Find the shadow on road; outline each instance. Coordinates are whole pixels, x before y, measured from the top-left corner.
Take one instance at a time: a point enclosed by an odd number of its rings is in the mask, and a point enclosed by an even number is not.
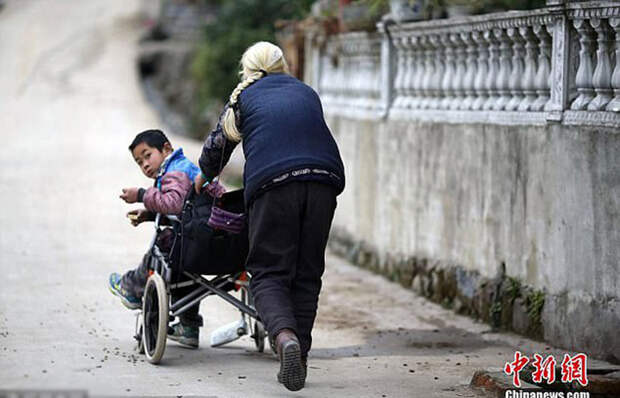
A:
[[[313,358],[333,359],[347,357],[407,356],[436,356],[446,354],[460,354],[473,353],[480,349],[486,349],[490,347],[504,345],[500,343],[483,339],[480,335],[462,329],[446,328],[429,330],[411,329],[388,330],[369,333],[366,344],[332,348],[320,348],[310,351]]]

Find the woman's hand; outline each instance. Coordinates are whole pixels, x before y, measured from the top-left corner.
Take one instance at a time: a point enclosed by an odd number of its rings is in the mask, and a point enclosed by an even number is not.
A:
[[[141,223],[149,220],[149,212],[145,209],[140,209],[136,210],[133,210],[127,213],[127,217],[129,218],[132,225],[135,226],[139,225]]]
[[[196,193],[199,194],[204,190],[210,195],[215,198],[220,198],[227,190],[220,184],[217,176],[210,182],[205,186],[206,180],[201,173],[195,177],[194,181],[194,185]]]
[[[215,198],[221,198],[226,191],[225,187],[218,182],[220,181],[216,178],[208,184],[205,188],[205,191],[210,195]]]

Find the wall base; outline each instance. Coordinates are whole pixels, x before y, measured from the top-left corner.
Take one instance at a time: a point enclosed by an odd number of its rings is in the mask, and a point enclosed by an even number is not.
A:
[[[470,271],[457,264],[448,264],[430,259],[417,257],[397,258],[378,252],[365,242],[357,241],[349,234],[337,227],[333,227],[328,247],[336,254],[356,265],[382,275],[447,308],[451,308],[457,313],[471,316],[489,324],[495,329],[515,332],[535,339],[548,341],[554,345],[569,350],[584,352],[595,357],[620,364],[620,333],[604,333],[596,326],[603,324],[607,331],[620,331],[620,301],[612,299],[602,302],[566,295],[553,295],[526,285],[506,274],[503,266],[494,278],[483,277],[476,271]]]

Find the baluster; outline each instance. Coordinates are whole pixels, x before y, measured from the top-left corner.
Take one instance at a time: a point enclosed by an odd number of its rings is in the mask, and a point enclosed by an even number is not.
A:
[[[611,102],[607,105],[606,110],[616,112],[620,112],[620,18],[611,18],[609,21],[610,26],[614,29],[616,38],[615,43],[615,66],[611,81],[612,89],[613,87],[614,97]]]
[[[424,53],[424,74],[422,78],[421,85],[422,85],[423,97],[419,105],[419,109],[425,109],[428,105],[432,98],[432,94],[431,81],[433,74],[434,70],[433,55],[433,46],[430,39],[430,36],[423,36],[423,42],[425,50]]]
[[[413,65],[413,52],[411,46],[411,37],[403,37],[403,55],[405,58],[405,63],[403,64],[405,69],[403,77],[403,96],[404,98],[402,107],[407,108],[411,102],[411,97],[412,93],[411,86],[411,81],[415,72]]]
[[[472,38],[478,48],[477,64],[474,82],[475,99],[471,106],[471,110],[481,110],[488,97],[488,91],[485,86],[485,81],[488,71],[489,53],[489,49],[481,31],[472,31]]]
[[[346,87],[345,94],[342,99],[341,106],[346,108],[350,105],[352,101],[356,96],[356,89],[357,73],[351,73],[350,71],[354,70],[356,71],[358,67],[355,63],[355,49],[354,44],[349,41],[351,40],[343,39],[347,41],[345,45],[346,48],[345,53],[345,63],[342,69],[342,73],[346,78]]]
[[[450,34],[444,34],[441,38],[442,43],[445,48],[445,70],[441,82],[441,88],[443,92],[443,98],[439,104],[439,109],[448,109],[453,98],[454,93],[452,89],[452,83],[456,73],[455,68],[455,55],[453,43],[450,38]]]
[[[511,65],[512,47],[510,44],[508,36],[504,29],[500,28],[501,29],[494,29],[493,33],[499,44],[499,70],[495,84],[496,84],[497,92],[499,97],[492,107],[493,110],[504,110],[510,99],[510,87]]]
[[[430,39],[433,49],[431,53],[431,57],[433,62],[433,73],[429,83],[431,94],[431,98],[428,102],[426,108],[429,109],[437,109],[441,99],[440,95],[441,93],[441,80],[444,72],[443,53],[442,44],[439,35],[431,35]]]
[[[337,106],[339,102],[339,97],[343,88],[340,79],[343,64],[344,60],[344,55],[338,55],[334,57],[336,63],[332,65],[334,71],[333,76],[330,80],[330,84],[332,95],[332,103]]]
[[[332,49],[329,54],[329,62],[328,62],[330,66],[329,71],[330,78],[329,78],[327,87],[331,93],[330,97],[331,97],[332,104],[336,104],[337,100],[337,96],[339,92],[338,87],[338,80],[340,73],[340,69],[342,62],[342,55],[334,51],[334,45],[332,44]]]
[[[418,109],[421,105],[425,98],[424,85],[424,77],[427,73],[426,56],[426,42],[424,36],[417,36],[417,40],[418,46],[415,56],[417,60],[417,66],[415,75],[413,76],[413,80],[412,87],[414,87],[417,94],[415,99],[410,102],[410,107],[413,109]]]
[[[518,109],[520,111],[527,111],[532,110],[532,106],[536,100],[537,96],[535,82],[537,69],[536,60],[536,55],[538,48],[536,42],[536,38],[531,27],[528,26],[524,27],[520,27],[519,32],[521,36],[525,41],[525,68],[522,83],[524,98],[519,104]]]
[[[332,82],[333,82],[334,94],[334,105],[339,106],[342,101],[341,98],[343,94],[346,89],[343,71],[346,66],[346,53],[344,53],[344,47],[339,41],[337,49],[338,50],[337,57],[338,62],[334,65],[336,70],[335,77]]]
[[[511,98],[504,110],[511,111],[517,110],[519,105],[523,99],[522,82],[524,70],[524,64],[523,60],[524,52],[524,40],[521,35],[518,28],[509,28],[507,31],[508,35],[512,41],[513,45],[512,68],[512,72],[510,76],[510,83],[509,83]]]
[[[454,45],[456,57],[455,61],[456,69],[455,75],[452,84],[452,89],[454,94],[454,98],[450,103],[449,109],[455,110],[459,108],[465,97],[463,80],[466,72],[466,51],[465,44],[462,40],[459,34],[451,34],[450,37]]]
[[[329,42],[325,45],[325,50],[320,52],[321,56],[321,65],[322,63],[321,72],[322,72],[319,79],[319,91],[322,98],[329,96],[329,79],[333,72],[332,63],[332,59],[329,52]]]
[[[348,50],[349,44],[344,43],[342,47],[343,54],[341,58],[342,62],[338,64],[340,78],[338,79],[342,82],[340,84],[341,88],[338,94],[338,103],[339,107],[344,108],[348,103],[348,99],[350,96],[352,89],[351,90],[352,82],[352,78],[351,74],[344,73],[352,66],[350,56]]]
[[[533,28],[534,33],[539,40],[539,49],[538,66],[534,80],[534,84],[537,97],[533,104],[531,105],[530,110],[535,111],[542,111],[549,100],[550,96],[550,90],[551,68],[550,60],[551,52],[551,39],[546,25],[535,25]]]
[[[347,98],[350,94],[351,78],[350,74],[346,74],[345,72],[350,66],[350,59],[348,51],[348,46],[345,42],[341,46],[342,52],[341,61],[338,65],[338,88],[339,86],[338,95],[338,104],[340,108],[347,103]]]
[[[358,106],[364,109],[369,108],[370,97],[370,93],[369,86],[370,81],[368,73],[370,58],[368,46],[368,43],[364,43],[359,56],[359,69],[358,82],[359,94],[358,92],[359,101]]]
[[[327,54],[323,56],[323,61],[324,65],[323,70],[324,71],[321,78],[321,94],[325,93],[324,94],[326,102],[333,104],[334,100],[333,78],[336,74],[336,70],[334,64],[336,61],[335,57],[333,56],[331,52],[327,52]]]
[[[594,40],[593,36],[593,32],[587,20],[581,19],[577,19],[572,22],[579,35],[580,46],[579,59],[579,65],[576,77],[576,84],[578,95],[571,105],[571,109],[576,110],[582,110],[586,109],[589,103],[594,97],[594,90],[592,85],[593,69],[593,64],[592,57]]]
[[[374,109],[376,100],[375,95],[375,90],[376,82],[380,80],[380,73],[376,73],[375,65],[379,58],[379,55],[375,51],[375,44],[374,40],[369,42],[369,47],[367,57],[366,77],[367,103],[367,108],[370,110]]]
[[[348,58],[350,63],[346,70],[347,71],[351,81],[349,94],[347,97],[347,101],[346,106],[356,108],[360,106],[361,98],[361,80],[360,82],[362,64],[361,63],[361,57],[359,53],[360,49],[359,43],[357,40],[353,39],[349,46]]]
[[[374,83],[372,87],[374,101],[372,106],[376,109],[380,109],[382,106],[381,97],[382,85],[381,72],[382,74],[381,59],[381,51],[379,46],[379,52],[375,55],[373,64],[373,68],[371,73],[372,79]]]
[[[356,98],[355,105],[359,108],[363,108],[366,100],[365,95],[365,81],[364,79],[365,61],[366,56],[365,51],[365,47],[358,42],[355,49],[358,53],[353,53],[352,57],[356,60],[355,64],[354,75],[356,75],[356,81],[354,98]]]
[[[407,72],[404,81],[404,88],[405,98],[404,107],[411,108],[415,100],[416,95],[419,95],[419,91],[414,86],[414,82],[417,72],[418,64],[416,59],[417,57],[417,52],[416,48],[417,38],[411,36],[406,38],[406,58],[407,62],[406,65]]]
[[[411,59],[413,63],[412,74],[411,73],[408,87],[412,95],[407,104],[407,108],[416,109],[422,99],[423,95],[421,88],[421,77],[424,72],[424,49],[422,45],[420,36],[412,36],[410,39],[410,44],[412,51]]]
[[[458,108],[465,110],[471,109],[472,104],[475,99],[474,81],[476,76],[477,52],[476,44],[472,37],[471,32],[464,32],[460,34],[462,40],[465,45],[466,57],[466,68],[463,80],[463,86],[465,98]]]
[[[364,108],[368,109],[372,108],[372,87],[373,83],[372,68],[372,47],[371,49],[372,42],[366,37],[367,42],[365,46],[364,53],[364,69],[362,69],[363,73],[362,84],[364,92]]]
[[[430,82],[434,69],[432,58],[432,46],[430,40],[430,36],[426,35],[419,38],[423,49],[419,55],[423,60],[424,66],[423,73],[420,77],[420,93],[421,91],[420,101],[417,108],[420,109],[425,109],[431,96]]]
[[[329,92],[328,80],[331,73],[330,63],[328,57],[322,53],[321,55],[320,63],[322,64],[321,71],[323,72],[319,78],[318,86],[319,88],[318,90],[320,95],[323,102],[328,102]]]
[[[405,50],[404,41],[407,39],[404,37],[400,37],[396,36],[394,39],[394,45],[396,49],[397,58],[397,62],[396,75],[394,80],[395,98],[393,105],[396,108],[401,108],[405,98],[404,95],[404,88],[405,66]]]
[[[500,50],[499,47],[499,42],[492,29],[484,32],[483,36],[489,47],[488,72],[484,79],[484,85],[488,94],[488,98],[483,104],[481,109],[486,110],[491,110],[498,101],[499,99],[499,93],[497,87],[497,79],[500,70],[499,63]]]
[[[359,99],[358,92],[359,65],[356,60],[356,48],[355,43],[350,42],[345,46],[347,47],[346,56],[346,68],[343,68],[343,73],[346,73],[348,84],[346,94],[341,105],[346,108],[354,107]]]
[[[593,84],[596,96],[588,105],[587,110],[603,110],[607,104],[611,101],[612,97],[611,79],[612,71],[610,55],[611,46],[610,31],[607,25],[606,21],[597,18],[593,18],[589,22],[596,31],[597,35],[598,48],[597,53],[597,63],[593,77]]]
[[[381,61],[381,41],[377,41],[373,43],[373,44],[369,67],[368,72],[369,90],[370,98],[371,98],[370,105],[372,109],[378,109],[380,105],[381,77],[381,70],[378,66],[380,65]]]
[[[339,106],[342,101],[342,97],[346,89],[343,71],[346,66],[346,55],[342,46],[340,49],[343,53],[338,55],[338,62],[335,67],[336,69],[335,78],[333,79],[334,97],[334,105]]]

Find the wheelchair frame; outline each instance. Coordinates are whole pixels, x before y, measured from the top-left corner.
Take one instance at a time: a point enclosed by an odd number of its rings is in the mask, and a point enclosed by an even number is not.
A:
[[[168,328],[168,323],[197,303],[209,296],[215,295],[237,308],[241,313],[241,326],[236,330],[237,335],[235,339],[248,334],[248,327],[252,332],[251,336],[259,352],[264,350],[265,329],[254,307],[253,301],[249,288],[249,281],[242,278],[244,274],[250,277],[245,271],[215,276],[209,279],[203,275],[182,271],[190,280],[171,284],[172,270],[165,257],[156,243],[158,235],[161,231],[162,216],[166,218],[173,224],[180,224],[179,218],[175,216],[157,214],[155,220],[155,233],[150,245],[149,250],[151,257],[149,268],[152,272],[147,281],[144,292],[142,307],[136,318],[136,332],[134,337],[137,341],[136,350],[140,353],[144,353],[150,363],[155,364],[160,362],[165,350]],[[193,291],[175,302],[171,304],[171,290],[188,286],[198,286]],[[241,300],[221,288],[232,282],[241,292]]]

